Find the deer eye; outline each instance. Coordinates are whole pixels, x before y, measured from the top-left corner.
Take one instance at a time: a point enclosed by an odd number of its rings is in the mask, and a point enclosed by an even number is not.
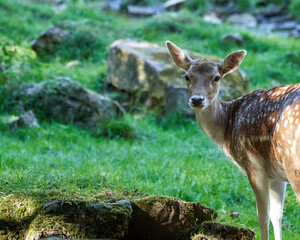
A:
[[[186,75],[185,74],[184,78],[186,81],[190,81],[190,78]]]
[[[221,77],[220,76],[216,76],[214,79],[215,83],[216,82],[220,81]]]

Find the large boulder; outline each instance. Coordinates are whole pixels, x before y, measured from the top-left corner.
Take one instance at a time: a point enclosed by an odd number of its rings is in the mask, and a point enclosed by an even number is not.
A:
[[[113,101],[110,99],[81,87],[79,83],[65,77],[62,77],[55,80],[48,80],[40,83],[32,84],[26,84],[18,95],[17,97],[19,98],[26,109],[33,109],[40,118],[49,118],[54,119],[60,122],[73,124],[81,128],[88,129],[95,129],[103,123],[112,119],[116,119],[123,116],[123,111],[117,102]]]
[[[176,198],[164,196],[152,196],[132,201],[133,212],[131,221],[130,221],[128,234],[125,238],[132,240],[137,239],[152,240],[183,239],[187,239],[190,234],[197,229],[197,226],[202,222],[216,218],[217,214],[214,209],[204,206],[196,202],[186,202]]]
[[[107,81],[118,89],[125,91],[131,94],[135,94],[143,92],[149,97],[147,102],[150,107],[155,104],[164,109],[168,113],[176,113],[181,112],[190,115],[188,104],[187,88],[185,82],[181,77],[183,71],[178,68],[172,61],[165,47],[159,47],[158,45],[146,42],[140,42],[133,40],[118,40],[110,46],[108,60]],[[249,88],[249,82],[243,71],[236,71],[227,75],[221,83],[220,96],[221,100],[231,100],[240,96],[248,92]],[[219,62],[223,60],[215,56],[200,54],[192,52],[187,52],[193,59],[202,59],[204,58]]]

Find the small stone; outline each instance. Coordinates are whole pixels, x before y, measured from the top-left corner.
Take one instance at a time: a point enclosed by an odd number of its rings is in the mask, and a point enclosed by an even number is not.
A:
[[[113,10],[119,11],[121,9],[122,1],[123,0],[108,0],[107,4],[108,8],[112,9]]]
[[[290,30],[297,29],[298,24],[296,23],[298,22],[292,21],[287,21],[282,23],[275,25],[277,26],[273,29],[275,30],[282,31],[286,30]]]
[[[204,15],[204,18],[203,18],[205,22],[208,22],[214,24],[221,24],[222,22],[223,21],[219,18],[217,16],[215,13],[211,13],[213,14]]]
[[[10,128],[13,130],[15,130],[19,128],[39,128],[39,125],[36,118],[35,117],[34,113],[32,111],[28,111],[21,114],[19,118],[11,123],[10,124]]]
[[[234,43],[234,44],[238,45],[242,45],[244,41],[244,39],[241,34],[237,33],[228,33],[230,34],[225,34],[221,36],[221,41],[229,45]]]
[[[183,7],[183,5],[186,0],[170,0],[166,1],[163,5],[164,7],[167,11],[174,10],[178,11],[179,10]]]
[[[158,3],[160,4],[155,4],[151,6],[144,6],[128,5],[127,10],[127,11],[130,16],[139,17],[144,17],[151,16],[156,14],[160,14],[166,11],[163,5],[163,4]]]
[[[55,52],[55,46],[64,42],[72,37],[71,33],[61,28],[57,27],[50,27],[41,33],[39,37],[31,43],[31,46],[34,51],[39,55],[43,54],[45,52],[49,54],[54,54]]]
[[[66,68],[69,68],[80,65],[80,61],[76,60],[72,60],[74,61],[71,61],[66,64]]]
[[[242,14],[233,14],[228,17],[227,20],[228,23],[234,25],[242,27],[251,28],[253,28],[257,26],[257,21],[254,16],[248,13],[244,13]]]
[[[232,211],[230,212],[230,216],[233,218],[238,218],[240,214],[237,210]]]

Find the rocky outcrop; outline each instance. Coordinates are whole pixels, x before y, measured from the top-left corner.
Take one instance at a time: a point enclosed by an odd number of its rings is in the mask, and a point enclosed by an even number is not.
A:
[[[131,218],[132,210],[130,200],[123,200],[115,203],[104,204],[98,203],[90,204],[86,202],[66,201],[67,202],[56,201],[50,202],[44,205],[36,217],[31,223],[25,240],[36,240],[47,237],[53,236],[57,236],[65,238],[96,239],[119,239],[123,238],[128,229],[129,222]]]
[[[189,109],[186,83],[181,78],[182,72],[172,61],[165,47],[159,47],[158,45],[146,42],[140,42],[133,40],[119,40],[110,45],[108,60],[107,81],[118,89],[125,91],[129,93],[138,95],[142,92],[146,95],[148,100],[145,102],[148,107],[159,107],[168,113],[175,113],[182,112],[188,115],[192,113]],[[240,96],[248,92],[249,88],[248,80],[244,73],[240,71],[235,71],[224,78],[221,83],[220,96],[221,100],[231,100]],[[191,57],[195,59],[201,59],[205,58],[211,60],[221,62],[220,58],[213,56],[188,52]]]
[[[131,240],[138,239],[149,240],[190,239],[192,234],[200,231],[203,235],[196,235],[193,240],[214,240],[221,235],[221,239],[240,240],[249,240],[253,239],[253,232],[248,229],[242,229],[210,221],[217,217],[216,211],[197,202],[186,202],[176,198],[164,196],[151,196],[131,201],[127,199],[117,201],[111,198],[107,200],[107,194],[102,200],[98,198],[92,201],[88,201],[73,199],[64,199],[48,201],[17,196],[11,195],[0,199],[0,239],[23,239],[30,240],[47,239],[51,240],[63,238],[74,239],[108,239]]]
[[[85,129],[94,129],[100,126],[101,124],[110,120],[119,118],[123,116],[123,111],[117,102],[98,94],[83,88],[79,85],[79,83],[65,77],[63,78],[58,78],[55,80],[49,80],[39,83],[25,85],[17,97],[21,101],[25,108],[34,110],[38,117],[45,119],[54,119],[63,123],[70,123]]]
[[[202,205],[196,202],[186,202],[179,199],[165,196],[152,196],[137,200],[132,202],[133,210],[132,219],[129,226],[129,234],[125,237],[132,240],[137,239],[151,240],[162,239],[180,239],[187,238],[189,234],[197,229],[198,224],[204,221],[215,219],[217,215],[216,211],[213,209]]]

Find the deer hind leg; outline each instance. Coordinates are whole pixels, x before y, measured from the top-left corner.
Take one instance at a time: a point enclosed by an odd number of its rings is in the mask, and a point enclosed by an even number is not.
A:
[[[284,164],[286,171],[287,177],[295,194],[296,194],[298,201],[300,201],[300,157],[295,158],[295,160],[290,159],[286,159],[284,162]]]
[[[270,216],[274,232],[275,238],[275,240],[280,240],[282,239],[281,226],[282,216],[283,210],[284,200],[286,189],[286,183],[281,181],[272,181],[271,179],[270,184],[269,192],[270,210]]]
[[[258,220],[260,226],[261,234],[261,240],[268,240],[269,238],[269,220],[270,222],[269,213],[269,180],[266,174],[261,170],[255,169],[257,168],[252,168],[251,171],[248,171],[248,178],[254,193],[255,194],[257,210]]]

